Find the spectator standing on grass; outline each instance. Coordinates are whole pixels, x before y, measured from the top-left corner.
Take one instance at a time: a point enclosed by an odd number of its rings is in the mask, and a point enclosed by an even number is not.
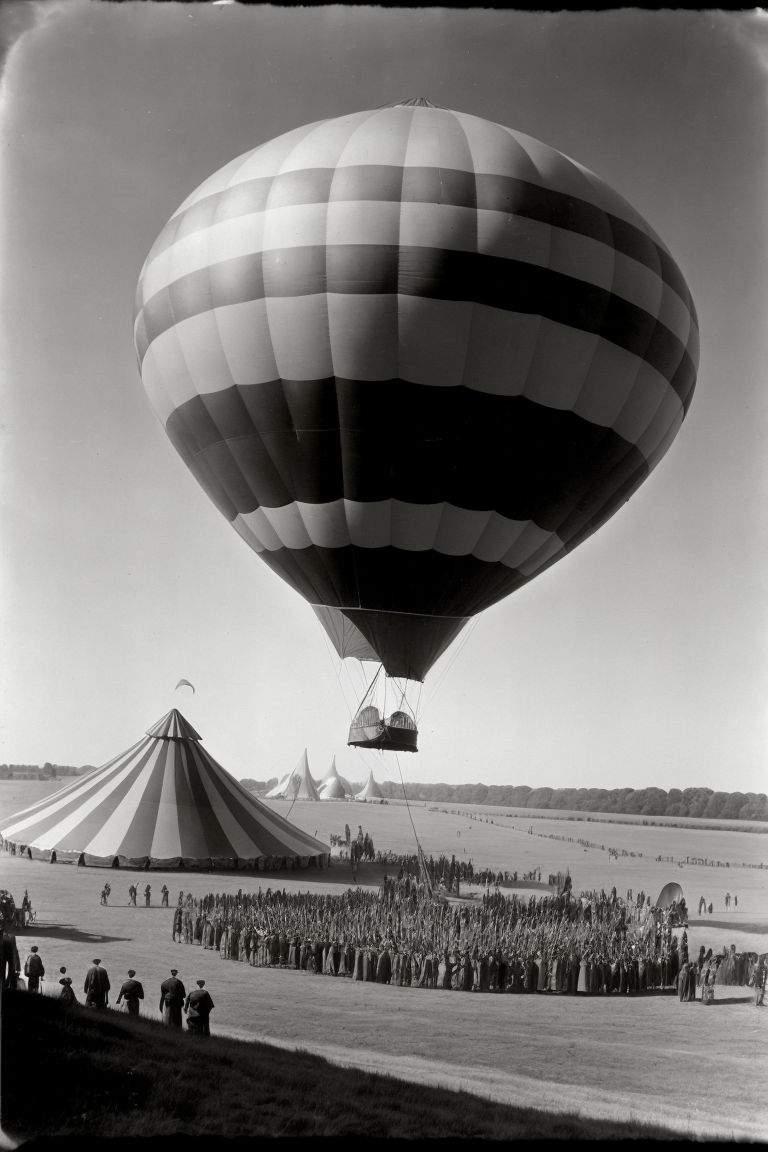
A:
[[[163,1017],[163,1023],[169,1026],[182,1028],[182,1009],[185,1001],[186,991],[182,981],[177,978],[177,969],[172,969],[170,978],[164,981],[161,986],[160,1010]]]
[[[61,988],[59,999],[67,1008],[77,1004],[77,1000],[74,992],[72,988],[72,978],[65,976],[59,980]]]
[[[184,1011],[187,1016],[187,1027],[189,1032],[194,1034],[208,1036],[210,1035],[209,1017],[214,1004],[210,995],[204,986],[206,981],[201,979],[196,981],[198,988],[187,995]]]
[[[137,889],[135,885],[131,884],[128,889],[129,899],[129,905],[135,907],[137,903]]]
[[[161,907],[169,907],[169,891],[166,885],[164,884],[161,889]]]
[[[38,946],[33,945],[25,962],[24,970],[24,974],[27,978],[27,987],[29,992],[34,993],[41,993],[40,983],[45,972],[42,960],[38,953]]]
[[[700,898],[698,909],[698,915],[701,916],[702,912],[706,912],[706,903],[705,899],[702,894]]]
[[[151,887],[148,883],[145,888],[145,907],[150,907],[151,897]]]
[[[728,911],[730,906],[731,898],[729,893],[726,893],[725,898],[725,905],[726,911]]]
[[[108,1004],[110,984],[107,972],[101,965],[100,959],[94,959],[93,966],[89,969],[85,979],[84,990],[86,997],[86,1006],[97,1008],[105,1008]]]
[[[20,974],[20,960],[17,948],[15,935],[11,932],[3,930],[2,937],[2,988],[11,990],[16,989],[18,978]]]
[[[119,1004],[124,1000],[126,1009],[129,1014],[138,1016],[140,1011],[139,1001],[144,999],[144,993],[142,983],[134,979],[135,975],[135,970],[131,969],[128,972],[128,980],[124,981],[119,992],[116,1003]]]
[[[178,905],[174,912],[172,935],[173,942],[181,942],[183,919],[183,913],[181,905]]]
[[[761,956],[758,960],[757,966],[754,975],[755,1001],[755,1006],[762,1006],[764,1001],[766,981],[768,974],[768,968],[765,957]]]

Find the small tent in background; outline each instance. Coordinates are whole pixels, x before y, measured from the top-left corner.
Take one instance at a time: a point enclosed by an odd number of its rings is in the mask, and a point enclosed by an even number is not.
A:
[[[319,788],[319,797],[321,801],[332,800],[344,800],[347,793],[340,778],[337,776],[329,780]]]
[[[202,748],[199,735],[175,708],[128,751],[6,820],[0,833],[7,848],[22,843],[33,858],[108,867],[155,868],[275,868],[293,859],[292,867],[308,866],[312,857],[322,867],[331,849],[289,822],[252,795]]]
[[[673,902],[679,904],[683,897],[683,891],[678,882],[670,882],[664,886],[656,902],[656,907],[662,910],[669,908]]]
[[[305,749],[294,771],[287,777],[274,789],[268,794],[269,798],[293,799],[315,801],[319,800],[318,790],[309,770],[307,750]]]
[[[274,787],[265,794],[265,798],[282,798],[284,795],[284,790],[290,779],[290,773],[286,773]]]
[[[369,774],[369,778],[364,789],[355,796],[355,801],[380,800],[384,798],[381,790],[375,779],[371,770]]]
[[[338,780],[343,788],[344,793],[351,795],[354,791],[352,785],[344,778],[339,776],[336,767],[335,756],[329,769],[319,782],[318,787],[321,793],[321,799],[323,788],[335,780]]]

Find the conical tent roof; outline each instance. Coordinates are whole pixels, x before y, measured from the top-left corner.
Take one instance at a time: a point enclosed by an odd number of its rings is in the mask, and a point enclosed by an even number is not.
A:
[[[384,799],[383,794],[373,775],[372,769],[369,774],[369,779],[364,789],[356,795],[355,800]]]
[[[268,798],[296,799],[318,801],[319,797],[317,786],[309,770],[307,751],[306,748],[292,773],[282,779],[279,785],[268,794]]]
[[[334,756],[330,767],[319,783],[319,787],[321,791],[324,786],[334,780],[339,780],[346,794],[352,794],[353,790],[351,785],[348,780],[338,775]]]
[[[320,787],[319,794],[320,800],[328,800],[345,799],[346,795],[346,791],[341,779],[337,776],[330,779]]]
[[[292,799],[319,801],[318,788],[309,770],[307,750],[305,749],[286,787],[286,797]]]
[[[86,864],[125,863],[137,867],[148,862],[168,867],[251,861],[263,857],[327,856],[331,849],[269,809],[239,783],[204,750],[192,726],[174,708],[141,741],[111,761],[10,818],[0,832],[3,839],[40,851],[82,855]]]

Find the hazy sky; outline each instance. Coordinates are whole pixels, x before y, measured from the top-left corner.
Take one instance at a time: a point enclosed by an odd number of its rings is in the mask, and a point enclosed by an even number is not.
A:
[[[154,416],[139,380],[132,340],[132,299],[142,261],[166,220],[201,181],[238,154],[299,125],[415,95],[525,131],[591,168],[633,204],[671,248],[696,300],[703,337],[698,391],[677,441],[651,478],[615,518],[567,559],[482,616],[422,718],[419,756],[400,758],[407,779],[564,786],[689,786],[763,791],[766,786],[766,393],[768,20],[757,15],[632,11],[555,15],[492,11],[256,8],[74,2],[2,6],[6,37],[28,20],[6,61],[1,107],[4,635],[2,761],[99,764],[129,745],[176,702],[202,734],[210,751],[238,777],[283,775],[308,745],[312,771],[322,773],[335,753],[342,774],[360,780],[371,763],[345,746],[352,692],[345,697],[314,613],[245,546],[189,474]],[[173,687],[182,676],[196,684],[196,697]],[[431,673],[424,694],[437,682],[450,654]]]

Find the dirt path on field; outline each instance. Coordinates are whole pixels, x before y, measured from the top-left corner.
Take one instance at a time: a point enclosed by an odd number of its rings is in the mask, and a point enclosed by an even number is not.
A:
[[[691,1100],[686,1093],[682,1101],[660,1098],[658,1090],[630,1092],[525,1076],[483,1064],[461,1064],[412,1056],[394,1056],[377,1051],[359,1049],[349,1050],[336,1046],[289,1042],[273,1036],[252,1034],[243,1029],[226,1029],[228,1035],[245,1040],[258,1040],[293,1050],[301,1049],[314,1052],[343,1067],[353,1067],[415,1083],[465,1091],[506,1104],[591,1118],[656,1123],[681,1133],[700,1137],[757,1140],[765,1140],[768,1129],[768,1114],[736,1117],[728,1101],[721,1099],[720,1111]],[[553,1073],[559,1071],[553,1062]]]

